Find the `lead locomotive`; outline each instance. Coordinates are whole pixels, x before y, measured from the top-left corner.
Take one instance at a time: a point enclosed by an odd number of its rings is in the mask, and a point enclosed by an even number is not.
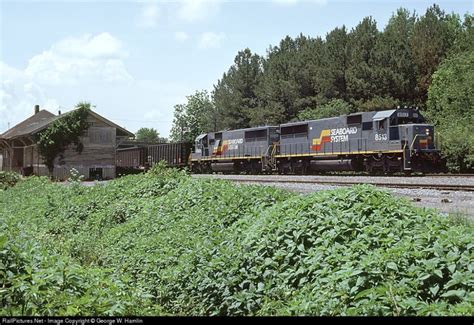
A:
[[[410,108],[358,113],[331,118],[282,124],[278,126],[267,126],[202,134],[196,138],[193,151],[190,158],[191,170],[195,172],[240,172],[259,173],[263,172],[296,173],[303,174],[328,171],[407,172],[420,171],[424,172],[441,170],[443,165],[439,151],[435,144],[434,126],[428,124],[418,110]]]

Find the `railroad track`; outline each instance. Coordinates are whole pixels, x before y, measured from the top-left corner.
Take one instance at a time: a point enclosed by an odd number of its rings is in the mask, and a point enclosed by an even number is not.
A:
[[[463,191],[474,192],[474,185],[439,184],[434,184],[392,183],[372,181],[362,182],[358,181],[358,182],[346,180],[341,181],[333,180],[322,180],[320,179],[316,180],[288,179],[290,178],[280,179],[278,177],[270,178],[249,178],[221,177],[219,178],[241,183],[276,183],[299,184],[327,185],[342,186],[349,186],[359,184],[368,184],[379,187],[394,188],[421,189],[427,189],[443,191]]]
[[[422,176],[433,177],[458,177],[469,178],[473,178],[474,176],[474,174],[426,174]]]

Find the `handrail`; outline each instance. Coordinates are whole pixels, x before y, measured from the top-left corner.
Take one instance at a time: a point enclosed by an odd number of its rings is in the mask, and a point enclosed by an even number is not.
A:
[[[270,148],[272,148],[273,144],[272,144],[268,146],[264,154],[264,156],[268,156],[269,154]]]
[[[270,156],[273,158],[275,155],[277,149],[277,145],[279,145],[275,143],[270,145],[272,148],[272,150]]]
[[[404,145],[402,150],[404,151],[402,151],[403,157],[403,169],[405,170],[407,168],[406,165],[406,151],[407,143],[409,142],[405,141],[404,140]],[[411,158],[411,149],[409,152]]]
[[[428,136],[424,134],[416,134],[410,146],[410,151],[414,150],[413,149],[414,144],[418,136],[427,138]]]

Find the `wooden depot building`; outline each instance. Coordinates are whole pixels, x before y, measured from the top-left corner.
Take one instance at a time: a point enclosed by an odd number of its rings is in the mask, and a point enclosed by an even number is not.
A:
[[[116,177],[116,149],[120,143],[134,136],[132,133],[94,112],[90,111],[87,119],[89,126],[81,138],[83,149],[81,153],[76,152],[74,145],[69,147],[55,159],[53,172],[51,176],[39,153],[34,139],[34,135],[45,129],[53,122],[62,117],[61,112],[57,116],[46,110],[40,110],[39,105],[35,105],[34,115],[16,125],[0,135],[0,170],[13,171],[18,172],[24,175],[50,176],[58,180],[66,180],[70,175],[70,170],[74,168],[87,179],[111,179]]]

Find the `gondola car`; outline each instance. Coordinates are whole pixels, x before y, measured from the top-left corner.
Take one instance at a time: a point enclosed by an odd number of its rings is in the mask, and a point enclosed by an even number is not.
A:
[[[168,166],[177,168],[188,167],[190,154],[192,147],[192,143],[185,142],[153,144],[146,143],[131,142],[127,143],[121,144],[121,148],[117,149],[116,156],[116,170],[117,174],[127,174],[147,170],[155,164],[161,161],[165,161]]]

